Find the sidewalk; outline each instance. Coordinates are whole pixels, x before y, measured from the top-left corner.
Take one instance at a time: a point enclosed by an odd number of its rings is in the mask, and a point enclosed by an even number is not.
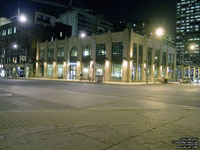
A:
[[[41,78],[27,78],[25,79],[36,80],[42,80],[53,81],[68,82],[77,82],[90,83],[94,83],[98,84],[97,82],[93,82],[88,80],[81,80],[83,81],[75,79],[71,80],[67,79],[57,79]],[[98,83],[101,84],[105,84],[120,85],[145,85],[148,83],[144,82],[120,82],[106,81],[107,82]],[[149,85],[156,84],[163,84],[160,82],[148,82]],[[173,82],[171,83],[175,83],[177,82]]]

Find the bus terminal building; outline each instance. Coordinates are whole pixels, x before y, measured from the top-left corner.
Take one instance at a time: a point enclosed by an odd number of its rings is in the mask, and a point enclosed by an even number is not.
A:
[[[135,82],[155,81],[157,79],[168,79],[175,82],[176,76],[176,49],[169,45],[160,41],[153,36],[149,38],[135,33],[130,29],[126,29],[121,32],[109,32],[97,35],[95,34],[83,38],[75,36],[61,40],[48,41],[41,43],[37,42],[36,67],[36,77],[39,78],[64,79],[75,80],[83,79],[95,81],[97,77],[102,77],[104,82],[110,81]]]

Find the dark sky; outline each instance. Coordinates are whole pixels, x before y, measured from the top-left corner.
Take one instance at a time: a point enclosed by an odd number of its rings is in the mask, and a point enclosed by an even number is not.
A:
[[[73,0],[73,5],[76,6],[77,5],[87,8],[96,10],[96,13],[103,14],[106,18],[108,20],[114,22],[119,20],[140,21],[149,21],[153,29],[154,28],[158,26],[162,26],[166,29],[168,33],[174,34],[175,30],[176,10],[176,0]],[[0,17],[10,17],[16,15],[18,3],[17,0],[0,0],[0,7],[1,5],[0,13]],[[24,13],[28,13],[30,14],[36,10],[45,9],[55,10],[59,10],[59,8],[52,8],[33,2],[30,1],[32,0],[20,0],[22,10]],[[56,1],[67,5],[69,0],[53,0],[51,1]]]

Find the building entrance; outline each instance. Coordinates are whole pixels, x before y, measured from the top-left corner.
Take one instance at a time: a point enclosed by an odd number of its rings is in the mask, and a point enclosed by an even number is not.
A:
[[[77,69],[76,65],[71,65],[70,68],[70,73],[69,78],[72,79],[76,79],[76,69],[77,71],[76,67]]]

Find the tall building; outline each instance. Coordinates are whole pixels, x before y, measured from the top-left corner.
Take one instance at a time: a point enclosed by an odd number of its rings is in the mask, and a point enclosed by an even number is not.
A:
[[[122,31],[126,28],[134,29],[133,30],[134,32],[138,34],[143,35],[150,34],[149,24],[148,22],[136,21],[117,21],[119,22],[115,22],[113,25],[113,31],[119,32],[117,31]]]
[[[116,32],[122,31],[126,29],[127,28],[134,30],[132,31],[138,34],[143,36],[147,36],[148,38],[152,37],[152,30],[150,28],[150,24],[148,22],[136,21],[118,21],[113,24],[113,31]],[[173,36],[169,34],[164,34],[163,36],[158,39],[167,45],[171,45],[169,46],[175,47],[175,40],[174,36]]]
[[[50,40],[52,41],[56,39],[63,39],[67,37],[71,36],[71,26],[63,25],[65,24],[56,23],[54,17],[44,14],[38,12],[35,14],[35,18],[34,22],[30,20],[25,24],[21,24],[16,21],[12,21],[12,22],[8,19],[3,19],[4,21],[0,27],[0,76],[4,76],[17,77],[15,76],[24,77],[30,77],[34,76],[35,72],[35,67],[36,51],[37,41],[41,41]]]
[[[94,15],[88,11],[81,9],[74,9],[76,10],[71,10],[67,12],[62,14],[58,17],[57,22],[60,22],[64,24],[72,26],[72,35],[76,35],[77,36],[80,32],[84,31],[88,33],[86,34],[90,34],[89,35],[93,33],[101,32],[105,32],[112,29],[113,25],[107,21],[104,20],[103,17]]]
[[[194,79],[193,74],[199,70],[198,68],[195,68],[200,66],[200,0],[177,0],[177,11],[176,32],[176,46],[178,54],[178,64],[183,67],[179,73],[179,77],[190,77]],[[189,69],[184,68],[184,67],[188,67]]]

